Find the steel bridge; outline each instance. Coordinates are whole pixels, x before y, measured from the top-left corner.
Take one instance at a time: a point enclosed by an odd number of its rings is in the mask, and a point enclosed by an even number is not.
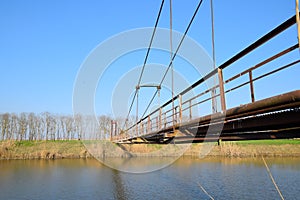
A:
[[[291,54],[299,53],[299,41],[290,44],[286,44],[287,48],[283,48],[279,51],[268,56],[261,61],[253,61],[256,63],[245,70],[240,70],[233,64],[260,48],[263,44],[271,42],[278,36],[294,26],[298,26],[298,37],[299,35],[299,23],[298,18],[299,12],[297,14],[288,19],[244,49],[216,68],[197,81],[152,112],[138,120],[133,124],[120,131],[112,121],[111,141],[118,143],[168,143],[172,142],[177,143],[229,140],[269,139],[290,138],[300,138],[300,90],[297,89],[279,94],[275,94],[262,99],[257,100],[255,83],[260,80],[264,80],[268,81],[267,77],[277,75],[278,81],[287,80],[286,73],[281,72],[295,68],[299,68],[299,56],[292,60],[284,58],[289,58]],[[248,88],[248,94],[250,101],[242,105],[234,105],[227,109],[227,96],[241,87]],[[214,107],[217,97],[220,103],[219,110],[213,108],[211,113],[202,115],[198,108],[198,106],[209,102]],[[194,92],[196,88],[200,88],[207,80],[217,76],[218,83],[211,87],[196,93]],[[225,80],[223,76],[224,69],[234,68],[235,74]],[[263,73],[255,76],[253,72],[259,71]],[[192,90],[194,94],[191,98],[189,95]],[[155,86],[159,90],[161,85]],[[274,62],[279,60],[282,62]]]

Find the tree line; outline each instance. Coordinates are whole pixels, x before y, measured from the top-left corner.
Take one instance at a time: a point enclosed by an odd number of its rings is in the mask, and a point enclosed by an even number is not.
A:
[[[32,113],[22,113],[18,114],[12,113],[6,113],[0,114],[0,140],[29,140],[33,141],[38,140],[73,140],[78,139],[78,140],[87,138],[88,139],[107,139],[110,137],[111,125],[112,118],[110,116],[102,115],[96,118],[96,121],[94,116],[84,116],[79,114],[74,116],[68,115],[60,115],[52,114],[48,112],[38,114]],[[120,124],[122,120],[119,118],[118,123]]]

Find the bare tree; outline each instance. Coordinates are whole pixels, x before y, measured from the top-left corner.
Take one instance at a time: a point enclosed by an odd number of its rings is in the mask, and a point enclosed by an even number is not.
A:
[[[18,122],[19,118],[16,114],[12,113],[10,119],[10,130],[7,138],[6,138],[7,140],[16,139],[18,134]]]
[[[65,118],[66,120],[66,128],[67,138],[70,139],[74,139],[73,136],[74,138],[73,129],[73,119],[71,117],[67,117]]]
[[[78,114],[74,116],[58,115],[54,115],[48,112],[45,112],[40,114],[30,113],[19,113],[21,114],[8,113],[0,114],[0,140],[6,140],[15,139],[20,141],[25,140],[58,140],[65,139],[63,140],[78,139],[104,139],[109,138],[109,135],[111,127],[111,122],[112,118],[106,115],[102,115],[96,118],[93,116],[86,116]],[[117,121],[118,127],[118,132],[120,132],[121,125],[120,127],[119,125],[124,123],[124,119],[118,117]]]
[[[57,122],[55,116],[50,115],[50,130],[49,128],[50,132],[50,138],[51,140],[55,140],[57,131]]]
[[[46,112],[43,113],[43,118],[45,119],[43,119],[45,130],[45,139],[48,140],[49,138],[50,128],[51,124],[50,113]]]
[[[2,115],[1,120],[2,118],[1,125],[1,134],[3,141],[6,138],[10,137],[6,135],[10,134],[7,132],[9,132],[10,120],[10,114],[6,113]]]
[[[61,136],[65,141],[67,137],[66,136],[66,129],[65,116],[60,116],[59,119],[60,126],[61,132]]]
[[[18,129],[19,140],[22,141],[24,139],[26,139],[26,135],[28,127],[28,124],[27,117],[26,113],[21,113],[18,121],[18,127],[19,131]]]
[[[30,113],[28,116],[28,139],[32,141],[32,139],[33,141],[35,137],[36,139],[36,117],[34,113]]]
[[[36,137],[37,140],[41,140],[45,139],[44,137],[45,123],[43,117],[39,115],[40,116],[36,116],[35,121]]]
[[[111,117],[103,115],[99,117],[99,122],[101,134],[101,139],[103,138],[107,138],[110,132],[111,126],[111,119],[112,121]]]
[[[83,133],[84,135],[83,128],[83,119],[82,115],[78,114],[77,113],[74,117],[75,129],[76,134],[77,132],[78,140],[80,140],[84,137]]]

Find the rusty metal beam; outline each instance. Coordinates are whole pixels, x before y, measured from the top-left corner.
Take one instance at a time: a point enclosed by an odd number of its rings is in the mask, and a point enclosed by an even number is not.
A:
[[[269,131],[258,133],[249,133],[241,134],[237,133],[237,134],[226,135],[218,137],[196,137],[196,138],[189,136],[175,138],[172,140],[174,140],[176,144],[186,143],[211,142],[216,142],[220,140],[225,141],[231,141],[250,140],[254,140],[275,139],[289,139],[300,138],[300,128],[299,128],[292,131]]]
[[[300,105],[300,90],[295,90],[297,91],[294,91],[283,94],[265,99],[257,101],[253,103],[246,104],[238,107],[227,110],[226,114],[226,118],[231,117],[240,117],[245,116],[251,114],[259,114],[261,113],[275,111],[279,109],[277,108],[284,109],[289,108],[296,107]]]
[[[240,119],[231,120],[224,123],[221,135],[225,135],[231,133],[238,132],[242,133],[244,132],[255,131],[259,132],[261,131],[272,130],[285,129],[300,126],[300,110],[290,110],[290,111],[271,113],[263,115],[248,117]],[[214,124],[209,124],[196,127],[186,127],[189,131],[198,134],[194,136],[207,135],[208,129],[210,129],[210,132],[213,136],[215,130],[216,135],[217,133],[219,124],[218,123]],[[180,129],[183,130],[183,128]]]

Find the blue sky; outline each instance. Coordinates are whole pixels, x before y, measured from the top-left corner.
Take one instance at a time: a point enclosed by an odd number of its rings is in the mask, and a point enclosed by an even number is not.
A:
[[[46,0],[41,1],[35,0],[10,0],[0,2],[0,98],[0,113],[7,112],[34,112],[38,113],[46,111],[54,113],[72,114],[72,96],[74,83],[79,69],[84,60],[97,45],[113,35],[134,28],[150,27],[154,25],[161,0],[143,1],[139,0],[123,1],[86,1],[56,0],[52,1]],[[214,0],[217,66],[233,55],[285,20],[295,14],[295,2],[291,0],[256,0],[248,1],[230,0],[226,1]],[[188,35],[193,38],[199,43],[211,54],[211,48],[209,16],[209,1],[205,0]],[[173,0],[173,28],[178,31],[184,32],[188,22],[198,2],[193,0],[185,1]],[[169,23],[168,2],[166,1],[159,27],[168,28]],[[290,40],[292,44],[296,39],[295,26],[282,38],[278,40],[276,44],[283,44],[283,41]],[[100,105],[96,105],[99,114],[110,114],[109,99]],[[299,66],[291,74],[287,75],[294,85],[291,89],[299,88],[297,77]],[[144,57],[143,52],[136,55],[142,64]],[[273,49],[273,45],[268,47],[263,52]],[[191,75],[191,83],[196,79]],[[263,88],[262,93],[268,91]],[[229,74],[235,71],[228,71]]]

